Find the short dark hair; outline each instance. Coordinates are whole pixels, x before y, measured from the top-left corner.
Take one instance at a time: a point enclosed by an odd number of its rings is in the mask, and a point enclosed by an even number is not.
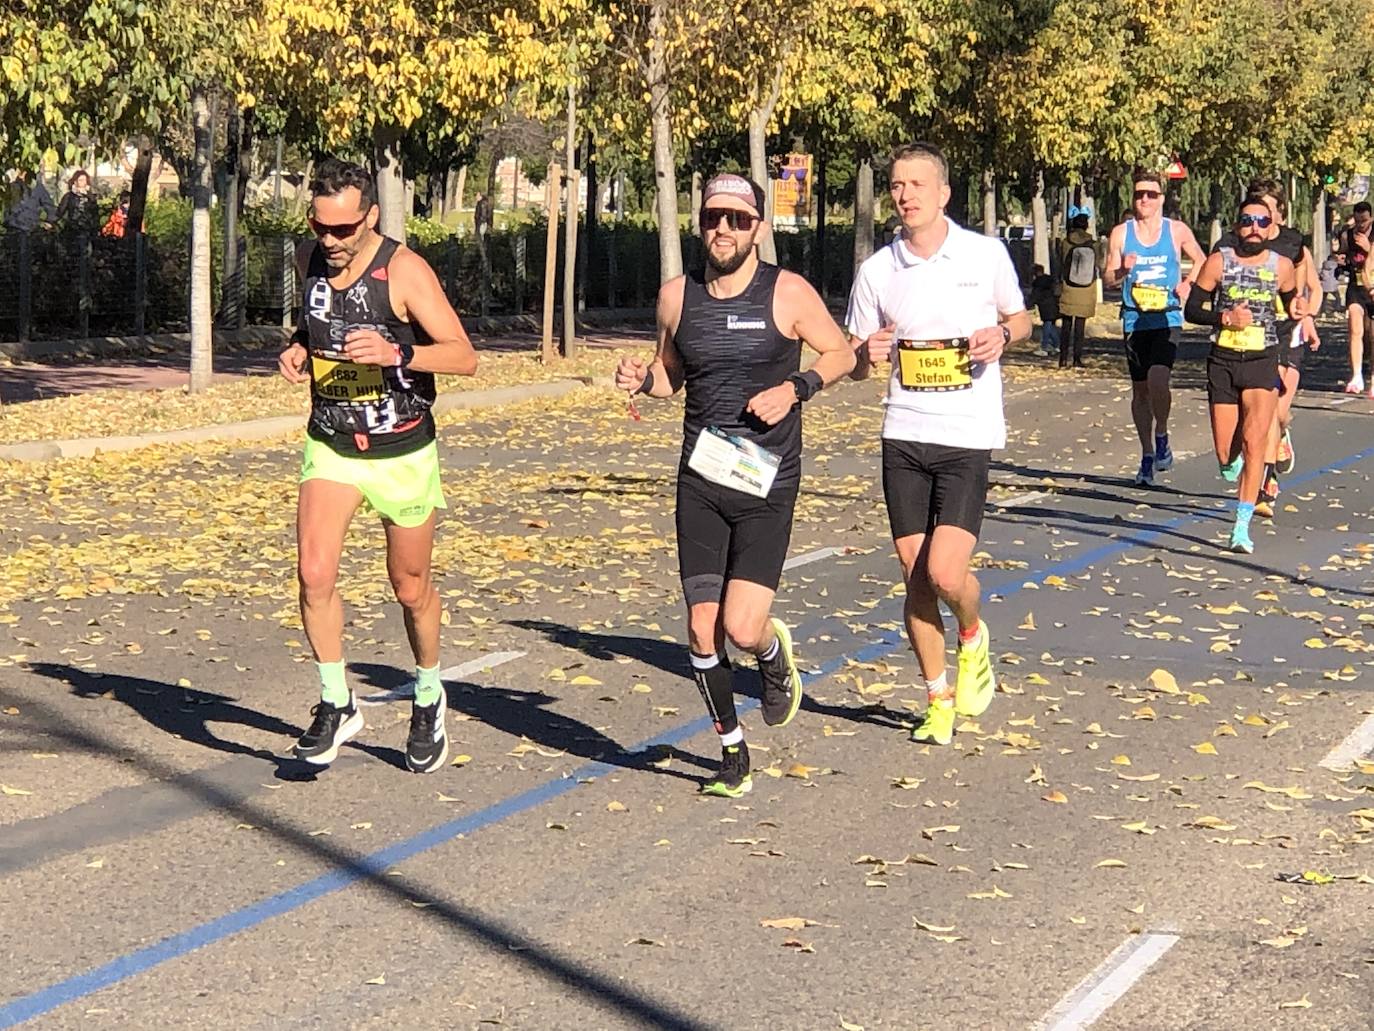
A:
[[[1132,182],[1153,182],[1158,186],[1161,192],[1167,192],[1167,183],[1163,174],[1156,170],[1149,169],[1143,166],[1138,166],[1133,170]]]
[[[361,165],[331,157],[322,161],[316,166],[309,186],[312,196],[335,196],[352,186],[360,191],[363,211],[369,210],[378,203],[376,182],[371,172]]]
[[[941,184],[949,184],[948,162],[944,153],[936,144],[920,141],[899,146],[892,151],[888,165],[889,175],[892,168],[899,160],[923,159],[934,163],[940,171]]]
[[[1268,195],[1262,192],[1257,191],[1247,192],[1247,196],[1243,199],[1237,209],[1237,219],[1245,208],[1255,206],[1263,207],[1267,213],[1269,209],[1268,202]]]
[[[1374,213],[1374,209],[1368,201],[1362,201],[1355,204],[1353,210],[1353,214],[1368,213]]]
[[[1266,177],[1257,177],[1251,179],[1247,187],[1247,197],[1257,195],[1261,197],[1273,199],[1276,207],[1282,217],[1286,219],[1288,215],[1288,204],[1286,192],[1280,182],[1275,179]]]

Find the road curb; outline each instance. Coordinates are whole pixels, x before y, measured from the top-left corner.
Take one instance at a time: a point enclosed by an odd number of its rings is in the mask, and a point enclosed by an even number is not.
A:
[[[0,461],[39,462],[66,458],[89,457],[104,452],[125,452],[163,444],[197,443],[211,441],[248,441],[274,438],[300,431],[305,425],[304,415],[289,415],[232,423],[204,426],[139,435],[66,439],[0,445]],[[437,413],[459,410],[496,407],[536,399],[554,399],[586,386],[608,387],[613,385],[612,377],[580,377],[474,391],[451,391],[437,396],[433,410]]]

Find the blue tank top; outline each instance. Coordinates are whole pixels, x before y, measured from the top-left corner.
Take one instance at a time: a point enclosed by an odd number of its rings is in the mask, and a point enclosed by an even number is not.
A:
[[[1183,326],[1181,303],[1175,291],[1181,279],[1181,268],[1172,237],[1171,220],[1166,218],[1163,222],[1159,239],[1151,246],[1143,245],[1136,236],[1134,218],[1126,223],[1123,254],[1134,254],[1137,262],[1122,282],[1122,315],[1124,332],[1128,334],[1137,330],[1159,329]]]

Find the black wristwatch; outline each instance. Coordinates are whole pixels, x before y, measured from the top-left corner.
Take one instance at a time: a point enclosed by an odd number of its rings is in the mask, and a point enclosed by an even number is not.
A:
[[[807,372],[799,372],[791,374],[786,381],[793,384],[799,401],[804,403],[812,399],[823,385],[821,377],[813,371],[808,370]]]
[[[1003,323],[1000,327],[1002,331],[1004,339],[1004,346],[1009,346],[1012,340],[1012,334],[1007,324]]]

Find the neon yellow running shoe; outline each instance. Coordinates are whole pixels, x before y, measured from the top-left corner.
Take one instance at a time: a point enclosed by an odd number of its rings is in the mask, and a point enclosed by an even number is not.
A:
[[[961,643],[958,650],[958,668],[955,698],[955,706],[960,715],[972,717],[979,716],[989,707],[997,686],[990,662],[990,635],[986,624],[980,620],[978,643],[966,647]]]
[[[788,725],[797,713],[803,697],[803,686],[801,676],[796,664],[791,636],[785,623],[774,617],[770,621],[780,647],[778,653],[771,661],[759,660],[758,666],[762,682],[762,716],[767,725],[780,727]]]
[[[723,747],[722,763],[717,774],[706,781],[700,788],[700,794],[731,798],[740,798],[752,789],[749,752],[746,744],[742,741],[737,744]]]
[[[913,741],[929,744],[949,745],[953,738],[955,714],[955,705],[949,702],[932,702],[927,706],[922,723],[913,729],[911,736]]]

